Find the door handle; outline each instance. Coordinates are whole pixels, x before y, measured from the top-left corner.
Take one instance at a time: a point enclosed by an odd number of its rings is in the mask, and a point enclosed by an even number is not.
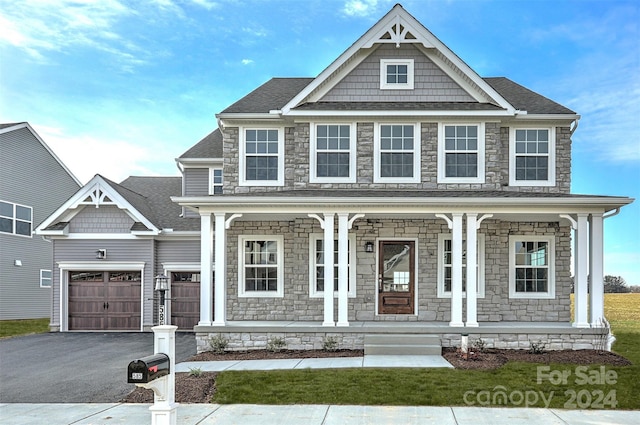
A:
[[[106,304],[107,303],[103,302],[103,309],[106,309]]]
[[[109,307],[109,303],[107,301],[106,305],[106,309],[110,308]]]

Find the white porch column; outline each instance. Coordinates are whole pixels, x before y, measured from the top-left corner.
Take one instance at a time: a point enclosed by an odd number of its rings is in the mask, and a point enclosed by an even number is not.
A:
[[[349,217],[349,213],[338,213],[338,299],[338,319],[337,326],[349,326],[348,315],[348,239]]]
[[[225,326],[226,322],[226,233],[226,213],[215,213],[215,274],[214,297],[214,320],[213,325],[220,326]]]
[[[590,315],[590,322],[592,327],[602,326],[602,319],[604,319],[604,302],[603,263],[604,259],[603,248],[604,241],[603,236],[603,214],[591,214],[589,230],[590,230],[590,255],[589,260],[590,289],[589,293]]]
[[[212,267],[214,236],[212,222],[212,217],[210,213],[203,213],[201,216],[201,250],[200,248],[201,257],[200,261],[201,267],[200,298],[200,319],[197,325],[209,326],[212,322],[212,299],[213,285],[212,278],[213,272]],[[218,235],[216,234],[216,242]]]
[[[462,318],[462,250],[463,244],[462,221],[463,213],[452,213],[452,256],[451,311],[451,320],[449,325],[453,327],[459,327],[464,326]]]
[[[588,229],[587,222],[588,214],[584,213],[578,213],[575,234],[575,244],[574,253],[575,257],[574,276],[574,287],[575,314],[573,326],[581,328],[590,326],[587,319],[587,299],[588,277]]]
[[[473,214],[467,213],[467,228],[466,245],[467,249],[466,262],[466,308],[467,306],[466,323],[467,327],[478,327],[477,316],[477,214]]]
[[[324,317],[323,326],[335,326],[334,317],[334,238],[334,213],[324,213],[324,242],[323,246],[324,250]]]

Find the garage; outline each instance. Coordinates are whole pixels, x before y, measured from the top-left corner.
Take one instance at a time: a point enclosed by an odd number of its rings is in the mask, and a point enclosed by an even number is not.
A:
[[[182,330],[192,330],[194,326],[198,323],[200,315],[199,307],[200,303],[200,272],[171,272],[171,292],[170,296],[171,304],[171,323]]]
[[[68,330],[126,330],[139,331],[141,327],[141,271],[70,271],[68,279]]]

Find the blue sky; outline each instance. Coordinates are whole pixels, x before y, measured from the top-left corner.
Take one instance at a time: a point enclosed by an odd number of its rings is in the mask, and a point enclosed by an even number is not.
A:
[[[215,114],[272,77],[315,77],[390,9],[398,0],[307,0],[303,1],[195,0],[128,1],[124,0],[0,0],[0,123],[28,121],[82,182],[87,182],[96,172],[118,182],[130,175],[178,175],[175,159],[216,127]],[[640,1],[549,1],[446,1],[408,0],[401,3],[416,18],[482,76],[505,76],[578,112],[582,117],[573,139],[573,193],[640,197]],[[605,221],[605,273],[623,276],[629,284],[640,284],[640,200]]]

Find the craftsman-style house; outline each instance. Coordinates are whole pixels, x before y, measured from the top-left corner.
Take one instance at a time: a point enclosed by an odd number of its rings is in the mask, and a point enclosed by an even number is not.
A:
[[[506,78],[482,78],[398,4],[315,78],[273,78],[218,114],[218,128],[177,159],[181,178],[132,177],[117,185],[98,175],[39,227],[38,233],[53,239],[56,248],[52,329],[64,331],[76,329],[146,329],[154,324],[154,275],[169,275],[171,288],[167,305],[171,322],[194,331],[202,350],[210,337],[221,334],[236,348],[264,347],[273,336],[282,337],[290,348],[320,348],[328,336],[342,347],[357,348],[393,340],[389,335],[433,335],[442,346],[459,344],[461,334],[476,335],[496,347],[527,348],[531,341],[543,341],[552,349],[593,347],[603,330],[603,220],[610,213],[633,201],[629,198],[570,194],[571,138],[580,115]],[[570,314],[571,274],[575,280],[575,315]]]

